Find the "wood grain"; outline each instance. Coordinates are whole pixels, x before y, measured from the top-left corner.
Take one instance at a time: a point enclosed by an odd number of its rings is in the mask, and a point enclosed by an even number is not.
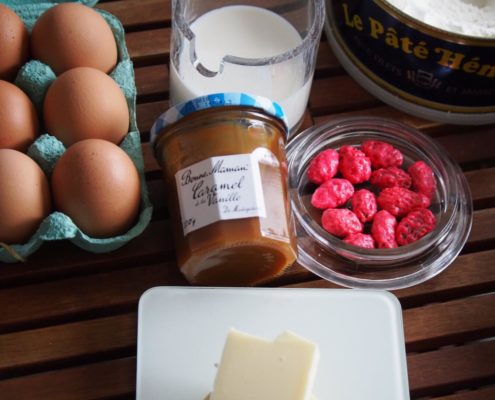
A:
[[[12,372],[19,374],[42,368],[47,369],[58,363],[68,364],[83,359],[110,356],[124,350],[135,351],[137,326],[137,315],[132,313],[109,317],[101,318],[0,335],[0,374],[7,376]],[[409,309],[403,313],[407,351],[432,350],[444,346],[457,344],[493,336],[495,329],[495,316],[492,311],[495,307],[495,295],[491,294],[435,304]],[[479,315],[483,318],[465,320],[465,316],[471,314]]]
[[[0,376],[6,377],[12,370],[17,374],[39,368],[47,369],[61,364],[63,361],[65,365],[87,359],[92,356],[96,355],[108,357],[130,348],[135,353],[137,329],[137,313],[131,313],[105,318],[95,319],[8,334],[0,335]]]
[[[18,285],[26,285],[41,281],[65,278],[76,275],[85,275],[127,268],[131,266],[142,265],[152,262],[163,261],[174,258],[174,244],[170,241],[169,224],[167,220],[152,222],[140,236],[117,251],[98,255],[80,249],[65,241],[56,243],[52,242],[46,243],[24,264],[5,264],[0,269],[0,288]]]
[[[0,292],[0,304],[11,304],[8,308],[3,309],[0,315],[0,332],[29,327],[34,325],[47,324],[56,319],[71,318],[92,313],[115,310],[134,311],[138,300],[141,294],[150,287],[161,285],[176,285],[187,284],[173,263],[165,263],[149,265],[111,272],[24,286],[10,289],[5,289]]]
[[[394,291],[393,293],[400,299],[402,306],[406,308],[456,298],[495,291],[495,250],[487,251],[459,256],[449,267],[436,277],[419,285],[404,289]],[[336,288],[339,286],[320,279],[314,281],[288,285],[288,287]]]
[[[150,25],[158,23],[165,24],[169,24],[171,17],[171,3],[167,0],[125,0],[123,1],[115,1],[97,4],[97,8],[104,10],[112,14],[118,18],[124,26],[127,31],[130,28],[140,27],[142,29]]]
[[[168,108],[171,0],[114,0],[100,2],[96,6],[117,16],[125,27],[127,46],[135,67],[138,124],[142,136],[146,178],[155,209],[152,222],[142,235],[117,251],[97,255],[83,251],[66,241],[44,244],[25,264],[0,264],[0,400],[28,400],[131,399],[135,397],[137,321],[137,308],[140,295],[149,288],[159,285],[187,285],[186,281],[177,269],[164,188],[161,181],[161,173],[149,143],[149,131],[156,118]],[[330,123],[342,118],[370,116],[392,119],[416,128],[433,138],[461,165],[473,196],[474,214],[472,232],[462,253],[446,270],[430,280],[414,287],[393,291],[402,305],[411,400],[494,400],[495,393],[495,197],[495,126],[455,126],[422,119],[402,112],[384,104],[366,91],[346,74],[323,35],[318,52],[317,66],[309,103],[301,130],[316,124]],[[320,279],[296,263],[283,276],[265,286],[307,287],[324,289],[340,287]],[[295,0],[256,0],[255,4],[275,8],[289,16],[299,3]],[[203,0],[202,6],[229,4],[236,0]]]
[[[135,357],[114,360],[92,364],[87,364],[76,367],[51,371],[13,379],[0,381],[0,392],[5,400],[19,399],[28,400],[48,399],[53,400],[91,400],[114,399],[120,396],[133,394],[135,390],[136,368],[136,361]]]
[[[170,38],[171,32],[170,28],[160,28],[150,30],[133,32],[126,34],[126,42],[129,54],[135,64],[141,65],[145,63],[164,63],[168,61],[170,46]]]
[[[26,400],[43,398],[55,400],[90,399],[100,399],[128,395],[133,395],[135,388],[135,357],[130,357],[53,371],[8,380],[0,381],[0,391],[8,399],[21,398]],[[447,348],[425,353],[409,355],[407,359],[409,372],[410,389],[413,397],[448,393],[457,390],[464,385],[471,386],[487,384],[495,379],[495,365],[492,361],[495,356],[495,342],[485,342],[472,344],[459,347]]]
[[[484,294],[453,301],[431,304],[422,307],[405,310],[403,315],[407,349],[411,351],[422,351],[448,345],[464,343],[478,339],[495,336],[495,294]],[[465,318],[470,315],[477,315],[479,318]]]
[[[456,347],[447,347],[437,351],[412,355],[408,356],[409,381],[412,396],[424,396],[448,393],[466,386],[478,386],[494,382],[495,378],[495,341],[487,341]]]
[[[476,389],[469,389],[461,392],[446,396],[438,397],[434,398],[437,400],[491,400],[495,399],[495,386],[487,387]]]
[[[138,93],[138,102],[142,102],[143,100],[158,96],[167,96],[169,88],[169,80],[168,67],[165,65],[154,65],[150,66],[135,69],[135,80]]]

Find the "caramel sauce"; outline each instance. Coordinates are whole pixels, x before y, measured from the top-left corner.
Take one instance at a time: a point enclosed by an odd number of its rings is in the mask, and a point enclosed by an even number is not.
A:
[[[285,154],[285,128],[279,120],[253,108],[231,106],[198,111],[165,128],[158,139],[157,151],[167,189],[169,206],[177,252],[178,265],[185,276],[192,284],[211,285],[252,285],[266,281],[281,274],[296,258],[297,249],[290,208],[287,185],[287,166]],[[268,149],[274,158],[271,163],[260,162],[259,166],[266,217],[254,217],[216,221],[184,235],[175,175],[177,171],[211,157],[251,153],[260,148]]]

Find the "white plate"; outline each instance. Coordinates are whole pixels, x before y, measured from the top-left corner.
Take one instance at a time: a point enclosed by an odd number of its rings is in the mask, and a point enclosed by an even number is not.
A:
[[[290,330],[317,343],[320,350],[320,361],[314,389],[314,393],[318,400],[408,400],[409,395],[401,309],[397,299],[388,292],[361,290],[290,289],[157,287],[149,290],[142,295],[139,306],[137,371],[137,400],[203,400],[211,389],[227,332],[231,327],[272,340],[284,330]]]

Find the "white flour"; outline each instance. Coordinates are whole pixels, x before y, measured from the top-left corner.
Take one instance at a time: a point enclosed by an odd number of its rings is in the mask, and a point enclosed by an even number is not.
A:
[[[451,32],[472,36],[488,38],[495,38],[495,0],[388,0],[388,2],[407,14],[429,25]]]

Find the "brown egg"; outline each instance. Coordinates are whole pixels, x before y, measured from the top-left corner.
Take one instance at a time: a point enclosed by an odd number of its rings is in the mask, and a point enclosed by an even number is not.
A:
[[[9,80],[9,81],[14,79],[20,67],[27,61],[29,54],[29,34],[24,24],[17,14],[5,5],[0,4],[0,79]]]
[[[53,172],[51,180],[55,208],[69,216],[79,228],[89,236],[99,238],[116,236],[125,233],[136,221],[140,204],[140,180],[138,172],[130,157],[119,147],[107,141],[96,139],[89,139],[77,143],[70,147],[62,156],[57,163]]]
[[[10,149],[0,149],[0,242],[11,244],[21,244],[27,242],[36,231],[42,221],[51,212],[51,201],[48,181],[38,164],[26,155],[18,151]]]
[[[49,88],[44,100],[44,121],[47,132],[57,137],[67,147],[78,141],[91,138],[104,139],[119,144],[127,133],[129,126],[129,111],[124,94],[114,80],[101,71],[91,68],[82,67],[70,70],[59,76]]]
[[[32,57],[49,65],[54,71],[58,75],[72,68],[85,66],[95,68],[107,73],[116,66],[118,54],[116,42],[112,31],[110,27],[102,16],[90,7],[77,3],[63,3],[49,9],[39,18],[33,28],[31,36],[31,45]]]
[[[14,149],[25,152],[30,144],[35,140],[39,132],[39,125],[37,113],[33,104],[27,95],[20,89],[14,85],[8,82],[0,80],[0,148],[7,148]]]

